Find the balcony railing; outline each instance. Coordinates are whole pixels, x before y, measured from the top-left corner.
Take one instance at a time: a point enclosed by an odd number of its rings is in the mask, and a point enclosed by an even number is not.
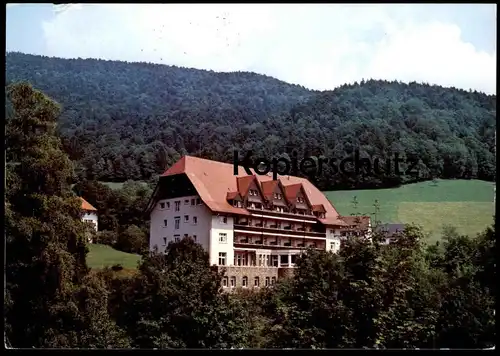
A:
[[[297,219],[310,220],[311,222],[315,222],[318,217],[314,215],[286,212],[280,212],[268,209],[262,208],[257,208],[247,207],[246,209],[252,213],[256,214],[260,214],[279,217],[284,217]]]
[[[266,227],[254,226],[246,224],[242,224],[238,223],[239,224],[234,224],[234,228],[240,230],[252,232],[263,232],[290,235],[294,237],[307,237],[322,238],[326,238],[326,232],[308,231],[304,231],[303,228],[295,230],[273,227]]]
[[[254,242],[247,239],[242,239],[242,240],[235,238],[234,245],[238,247],[256,248],[257,247],[270,247],[273,249],[305,249],[311,247],[321,249],[325,249],[325,246],[321,245],[314,245],[310,243],[299,243],[294,245],[289,242],[283,244],[279,244],[275,241],[268,241],[264,243],[260,240]]]

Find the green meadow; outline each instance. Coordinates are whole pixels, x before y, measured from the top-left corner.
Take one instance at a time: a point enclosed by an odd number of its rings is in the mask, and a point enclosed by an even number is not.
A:
[[[140,257],[139,255],[132,254],[123,252],[116,250],[111,247],[106,245],[96,244],[88,244],[89,252],[86,259],[88,267],[95,269],[101,269],[105,267],[110,267],[114,265],[121,265],[125,269],[133,270],[137,268]]]
[[[405,185],[399,188],[387,189],[340,191],[329,191],[324,193],[341,215],[347,215],[356,214],[369,215],[374,219],[376,209],[374,205],[378,200],[378,211],[376,219],[384,223],[412,223],[422,226],[432,242],[440,238],[443,227],[449,225],[456,227],[459,233],[466,234],[473,236],[480,232],[493,223],[494,207],[493,199],[494,193],[494,183],[475,180],[438,180]],[[355,210],[353,202],[355,196],[358,203]]]

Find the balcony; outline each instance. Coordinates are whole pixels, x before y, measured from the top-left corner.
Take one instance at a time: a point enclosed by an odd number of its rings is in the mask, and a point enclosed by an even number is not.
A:
[[[261,214],[275,217],[280,218],[290,218],[304,220],[312,222],[316,222],[317,221],[317,217],[313,215],[309,215],[297,213],[283,212],[279,212],[268,209],[247,207],[247,210],[252,214]]]
[[[252,249],[261,248],[270,248],[273,250],[279,249],[286,250],[295,250],[293,249],[301,250],[305,249],[309,247],[321,249],[326,249],[326,243],[321,241],[319,242],[304,241],[303,239],[277,239],[276,237],[272,237],[264,238],[259,236],[247,237],[235,236],[234,241],[234,247],[239,248],[248,248]]]
[[[261,226],[253,225],[249,225],[247,221],[247,223],[234,223],[234,230],[241,230],[241,232],[267,233],[276,234],[289,235],[293,237],[306,237],[323,239],[324,237],[326,240],[326,232],[307,231],[303,228],[299,228],[295,230],[283,228],[278,228],[276,224],[274,224],[268,227],[263,227],[259,224],[257,224]]]

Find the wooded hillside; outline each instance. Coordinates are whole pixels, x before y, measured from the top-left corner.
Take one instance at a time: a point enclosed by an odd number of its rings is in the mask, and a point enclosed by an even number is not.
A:
[[[267,76],[244,72],[222,73],[154,64],[82,59],[69,60],[8,52],[6,59],[6,83],[26,80],[60,103],[63,109],[59,125],[66,151],[78,164],[80,177],[105,181],[146,180],[153,178],[185,153],[232,163],[234,148],[243,153],[251,149],[256,156],[272,157],[297,151],[299,157],[320,155],[341,160],[358,148],[362,155],[392,157],[395,152],[420,159],[419,176],[395,176],[392,171],[377,177],[365,174],[359,176],[339,175],[330,167],[324,168],[316,183],[323,190],[390,186],[433,177],[494,179],[496,168],[494,154],[494,136],[496,121],[496,97],[479,93],[422,84],[379,81],[370,81],[343,86],[330,92],[314,92]]]

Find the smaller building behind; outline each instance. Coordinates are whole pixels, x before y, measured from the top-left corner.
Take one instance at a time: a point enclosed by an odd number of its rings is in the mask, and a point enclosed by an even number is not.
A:
[[[84,199],[80,196],[81,204],[82,202],[81,207],[84,213],[82,220],[84,222],[90,223],[94,225],[95,231],[98,231],[98,220],[97,209],[94,207]],[[89,237],[89,243],[92,243],[92,238]]]
[[[394,242],[395,237],[400,233],[404,232],[405,228],[405,224],[395,223],[386,223],[388,224],[384,224],[377,226],[376,231],[379,233],[383,233],[386,237],[385,243],[388,244]]]

